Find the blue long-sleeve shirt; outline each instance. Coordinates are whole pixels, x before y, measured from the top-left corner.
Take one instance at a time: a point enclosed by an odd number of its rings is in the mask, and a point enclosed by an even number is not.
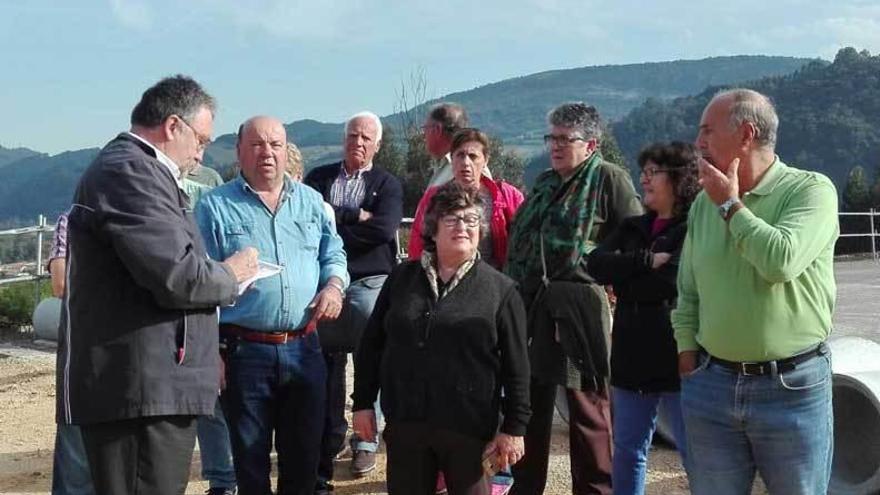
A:
[[[259,259],[283,266],[281,274],[259,280],[238,299],[234,306],[221,308],[220,321],[262,331],[292,330],[302,328],[311,316],[311,310],[306,307],[331,276],[338,277],[347,286],[349,280],[343,244],[331,220],[325,212],[321,196],[310,187],[286,179],[276,212],[272,213],[243,178],[239,177],[226,184],[218,187],[203,197],[196,206],[195,213],[209,256],[216,260],[224,260],[239,250],[251,246],[259,250]]]

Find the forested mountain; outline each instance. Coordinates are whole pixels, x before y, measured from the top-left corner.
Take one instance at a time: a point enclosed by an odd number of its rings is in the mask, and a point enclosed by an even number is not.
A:
[[[567,100],[583,100],[595,105],[607,120],[621,116],[647,98],[662,100],[694,93],[711,84],[721,84],[792,72],[811,60],[802,58],[755,56],[734,56],[695,60],[579,68],[551,71],[516,78],[445,96],[439,99],[460,102],[466,106],[473,124],[504,140],[506,145],[520,145],[519,149],[540,149],[540,137],[544,132],[546,112],[554,105]],[[95,149],[67,152],[51,157],[23,149],[7,150],[0,147],[0,163],[3,179],[0,183],[0,226],[20,222],[31,223],[40,212],[53,217],[69,204],[78,177],[95,155]],[[301,148],[307,167],[339,158],[342,138],[342,124],[302,120],[286,125],[288,133]],[[228,169],[235,161],[235,134],[218,136],[205,153],[204,164],[217,169]],[[387,126],[401,123],[398,114],[383,117]],[[433,101],[415,110],[417,114]]]
[[[98,148],[81,150],[61,153],[51,157],[38,155],[23,159],[2,168],[2,180],[0,180],[0,218],[4,224],[14,223],[35,225],[38,214],[45,214],[51,224],[59,214],[70,206],[75,186],[81,174],[97,154]]]
[[[757,90],[770,96],[775,103],[780,120],[777,151],[782,159],[791,165],[826,173],[842,191],[848,172],[856,165],[872,171],[880,164],[880,56],[871,56],[867,51],[859,52],[852,48],[839,50],[833,64],[810,63],[791,75],[764,78],[737,85]],[[625,156],[632,161],[640,148],[653,141],[676,139],[690,141],[694,139],[703,108],[715,93],[724,87],[715,85],[694,96],[680,98],[667,102],[650,99],[635,109],[621,121],[613,125],[613,131]]]
[[[548,111],[561,102],[570,101],[585,101],[597,107],[605,120],[616,121],[649,97],[663,100],[696,93],[709,86],[791,73],[811,61],[803,58],[759,56],[733,56],[677,61],[588,67],[551,71],[505,80],[463,92],[453,93],[438,99],[458,102],[466,107],[475,125],[509,142],[543,135],[545,130],[545,118]]]
[[[31,156],[40,155],[38,152],[25,148],[5,148],[0,145],[0,168],[5,165]]]

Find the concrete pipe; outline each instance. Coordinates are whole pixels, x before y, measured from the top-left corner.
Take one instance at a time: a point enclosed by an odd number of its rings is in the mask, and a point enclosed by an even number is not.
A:
[[[55,297],[51,297],[41,301],[35,309],[32,318],[34,330],[37,338],[46,340],[57,341],[61,312],[61,300]]]
[[[834,449],[831,479],[828,493],[832,495],[875,495],[880,493],[880,400],[880,371],[864,371],[848,374],[834,374],[833,379],[834,440]]]

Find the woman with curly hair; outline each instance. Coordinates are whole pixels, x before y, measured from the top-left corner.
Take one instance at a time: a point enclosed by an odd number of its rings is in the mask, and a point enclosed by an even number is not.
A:
[[[640,177],[647,213],[629,218],[589,256],[588,271],[599,283],[612,285],[617,296],[611,347],[611,389],[614,408],[613,429],[612,485],[616,494],[644,494],[647,453],[655,427],[660,403],[668,411],[677,446],[686,463],[684,427],[681,411],[676,345],[670,320],[670,311],[675,306],[678,262],[686,231],[688,209],[699,191],[696,148],[689,144],[674,142],[652,144],[639,154]]]

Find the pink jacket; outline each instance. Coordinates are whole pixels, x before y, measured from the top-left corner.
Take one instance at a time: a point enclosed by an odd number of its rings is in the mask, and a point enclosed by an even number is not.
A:
[[[493,258],[501,263],[501,268],[505,264],[507,255],[508,231],[515,212],[524,201],[524,196],[519,190],[507,183],[500,180],[496,181],[481,175],[481,185],[487,188],[493,198],[492,215],[490,222],[490,227],[493,243]],[[408,246],[408,255],[411,260],[416,260],[420,258],[424,245],[421,235],[423,228],[424,216],[431,199],[440,186],[435,186],[427,189],[418,204]]]

